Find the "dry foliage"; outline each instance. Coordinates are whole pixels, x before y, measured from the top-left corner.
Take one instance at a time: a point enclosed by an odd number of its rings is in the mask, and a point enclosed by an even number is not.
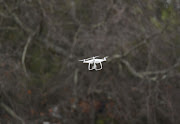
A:
[[[17,124],[21,123],[30,124],[38,124],[47,121],[52,123],[69,124],[117,124],[121,123],[126,124],[179,124],[180,107],[180,81],[180,3],[178,0],[101,0],[100,0],[0,0],[0,104],[0,123],[5,124]],[[109,56],[108,62],[102,64],[104,67],[102,71],[87,71],[87,65],[80,64],[77,60],[97,55],[102,56]]]

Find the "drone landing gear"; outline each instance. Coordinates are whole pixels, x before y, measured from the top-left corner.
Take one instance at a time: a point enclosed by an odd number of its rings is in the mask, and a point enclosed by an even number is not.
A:
[[[97,68],[95,70],[97,71],[102,69],[102,63],[98,63],[100,64],[100,68],[95,67]]]
[[[90,64],[92,63],[89,63],[88,68],[88,70],[91,70],[96,69],[96,64],[94,63]]]
[[[88,68],[88,70],[93,70],[93,69],[97,71],[102,69],[102,63],[97,63],[100,64],[100,68],[97,68],[97,65],[94,63],[90,64],[92,63],[89,63]]]

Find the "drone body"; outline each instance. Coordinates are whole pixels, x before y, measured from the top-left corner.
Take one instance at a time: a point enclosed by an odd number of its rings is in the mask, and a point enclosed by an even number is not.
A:
[[[109,57],[105,57],[101,59],[95,59],[100,56],[94,56],[96,57],[86,58],[88,59],[78,60],[81,61],[84,63],[87,63],[88,65],[88,70],[96,70],[97,71],[102,69],[102,62],[107,61],[105,60]],[[100,64],[100,68],[97,68],[97,64]]]

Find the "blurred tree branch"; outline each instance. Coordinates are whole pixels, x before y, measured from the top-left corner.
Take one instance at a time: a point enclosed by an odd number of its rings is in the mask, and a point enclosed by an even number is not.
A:
[[[20,28],[28,34],[30,34],[29,38],[28,39],[24,49],[23,56],[26,54],[26,50],[29,44],[29,43],[34,35],[35,35],[34,31],[25,25],[14,12],[11,12],[10,8],[8,6],[5,2],[3,2],[5,7],[7,10],[11,15],[15,21],[20,27]],[[41,41],[42,42],[46,44],[44,45],[48,48],[52,49],[57,53],[63,55],[67,55],[67,52],[58,46],[52,43],[46,39],[39,38],[37,39]],[[42,9],[42,4],[40,0],[39,1],[39,3],[41,7],[42,12],[43,10],[43,14],[45,17],[45,12],[43,8]],[[24,62],[24,57],[22,57],[22,63],[24,63],[23,60]],[[26,70],[25,68],[24,70]]]
[[[153,77],[154,78],[151,78],[147,76],[153,75],[164,74],[163,78],[164,77],[166,77],[166,75],[165,74],[172,70],[180,65],[180,59],[177,59],[177,62],[175,64],[168,68],[163,70],[152,71],[138,72],[136,71],[128,61],[124,59],[126,57],[134,51],[140,47],[141,47],[149,42],[151,41],[149,40],[153,40],[151,39],[161,34],[166,30],[167,26],[166,24],[163,29],[160,31],[149,36],[145,38],[144,39],[143,41],[138,43],[134,46],[128,50],[128,51],[121,55],[117,54],[112,56],[109,60],[110,61],[112,61],[114,59],[119,59],[121,63],[122,62],[124,64],[132,75],[141,79],[147,78],[151,80],[157,80]]]
[[[27,72],[25,63],[25,59],[28,47],[33,38],[39,29],[38,27],[36,30],[37,31],[35,31],[31,34],[30,34],[24,47],[23,54],[22,53],[22,58],[21,62],[22,62],[23,69],[27,77]]]
[[[26,27],[16,14],[13,12],[11,10],[7,4],[5,3],[7,2],[3,2],[4,5],[9,14],[12,16],[14,20],[21,28],[22,29],[28,34],[33,32],[30,28]]]
[[[20,121],[21,121],[22,124],[25,124],[25,121],[19,116],[10,108],[5,104],[1,102],[0,105],[2,108],[6,110],[6,112],[16,119]]]
[[[162,78],[166,78],[168,75],[166,74],[180,65],[180,57],[175,64],[170,67],[166,69],[154,71],[137,72],[127,60],[121,59],[120,60],[127,68],[128,70],[132,75],[141,79],[149,79],[153,81],[157,80],[156,79],[155,76],[160,74],[163,75]],[[152,75],[155,75],[151,78],[152,77],[148,77]]]

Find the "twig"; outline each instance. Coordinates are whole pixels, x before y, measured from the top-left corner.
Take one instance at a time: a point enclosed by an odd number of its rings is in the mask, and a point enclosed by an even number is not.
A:
[[[150,42],[150,39],[154,38],[160,34],[163,33],[166,28],[166,25],[162,30],[151,35],[144,38],[143,41],[142,41],[138,43],[134,46],[128,50],[128,51],[121,55],[117,54],[112,57],[109,59],[110,61],[114,59],[117,59],[126,57],[135,50],[146,44],[146,43]]]
[[[24,120],[13,111],[13,110],[3,103],[0,103],[0,106],[5,109],[8,113],[9,114],[16,119],[20,121],[21,121],[22,124],[25,124]]]
[[[36,32],[37,31],[34,32],[29,28],[24,25],[23,23],[15,13],[11,12],[11,11],[6,3],[4,1],[4,5],[7,10],[11,15],[14,19],[17,24],[26,32],[24,33],[30,34],[25,45],[23,52],[21,61],[22,63],[23,69],[26,75],[27,75],[27,72],[25,64],[25,59],[27,51],[27,49],[32,39]]]
[[[28,48],[30,43],[37,32],[39,28],[39,27],[35,30],[37,31],[35,31],[30,35],[29,36],[25,45],[24,48],[22,55],[22,59],[21,60],[24,72],[25,72],[25,73],[27,77],[27,72],[26,68],[25,61],[27,50]]]
[[[114,59],[124,58],[125,57],[129,55],[129,54],[143,45],[146,44],[146,40],[143,41],[137,44],[128,50],[128,51],[121,55],[117,54],[112,57],[109,59],[110,61]]]
[[[9,18],[11,16],[9,16],[4,13],[0,12],[0,16],[4,18]]]
[[[128,61],[122,59],[121,62],[126,66],[128,70],[133,76],[143,79],[145,77],[143,75],[139,73],[132,67]]]
[[[27,49],[32,39],[32,35],[31,34],[28,38],[23,51],[22,58],[21,62],[22,62],[23,69],[26,75],[27,75],[27,72],[25,63],[25,59],[27,51]]]
[[[41,12],[42,10],[43,17],[47,16],[46,15],[45,9],[43,8],[42,1],[40,0],[38,0],[38,4],[40,5]]]
[[[126,52],[121,56],[123,57],[127,56],[136,49],[140,47],[145,44],[146,44],[146,40],[147,42],[146,38],[145,40],[137,44]]]
[[[12,27],[8,26],[6,27],[0,27],[0,30],[17,30],[17,28],[16,27]]]
[[[16,14],[12,13],[12,15],[17,24],[27,33],[32,33],[33,31],[29,28],[24,25]]]
[[[3,2],[5,7],[7,10],[11,15],[14,19],[17,24],[27,33],[32,33],[32,30],[24,25],[17,15],[15,13],[11,12],[11,11],[8,6],[5,2]]]
[[[75,69],[74,76],[74,88],[73,92],[75,101],[73,102],[72,107],[74,109],[76,109],[77,105],[76,106],[78,99],[78,95],[77,97],[78,93],[77,95],[77,90],[78,76],[79,70],[77,69]]]
[[[80,31],[82,26],[80,24],[77,30],[74,35],[73,40],[72,50],[73,50],[76,44],[78,39],[78,35]]]
[[[92,26],[93,29],[103,26],[105,24],[105,20],[103,20],[103,21],[93,25]]]
[[[74,49],[74,48],[77,42],[79,33],[81,31],[82,25],[79,25],[78,29],[77,30],[74,35],[73,39],[73,43],[71,48],[69,57],[73,57],[73,54],[72,56]]]
[[[167,73],[173,69],[179,66],[180,64],[180,59],[178,59],[176,63],[172,66],[168,68],[163,70],[153,71],[139,72],[136,71],[127,60],[121,59],[120,61],[126,66],[128,70],[132,75],[141,79],[142,79],[146,78],[154,81],[155,80],[157,79],[153,77],[152,78],[148,77],[151,75],[165,74]],[[167,75],[163,75],[165,76]]]
[[[67,52],[62,48],[54,44],[50,41],[47,40],[49,39],[38,38],[39,41],[45,44],[45,46],[49,49],[53,49],[51,50],[60,55],[62,55],[66,56],[67,54]]]
[[[172,70],[180,65],[180,57],[175,64],[170,67],[166,69],[156,71],[152,71],[142,72],[141,74],[146,76],[149,75],[154,75],[161,74],[165,74]]]
[[[11,12],[7,4],[4,2],[5,7],[7,10],[11,15],[15,21],[20,27],[24,32],[25,30],[25,33],[29,34],[34,34],[33,30],[26,26],[24,24],[15,13]],[[64,55],[67,55],[67,53],[61,48],[53,44],[49,41],[46,39],[38,38],[38,40],[44,43],[45,43],[46,47],[49,48],[53,49],[56,53]],[[28,47],[29,43],[31,40],[31,35],[28,37],[28,38],[27,42],[24,48],[24,53],[23,51],[24,55],[22,56],[26,55],[26,51]],[[23,62],[25,59],[26,58],[22,58],[22,65],[24,62]],[[26,71],[24,68],[25,72],[26,72]]]

